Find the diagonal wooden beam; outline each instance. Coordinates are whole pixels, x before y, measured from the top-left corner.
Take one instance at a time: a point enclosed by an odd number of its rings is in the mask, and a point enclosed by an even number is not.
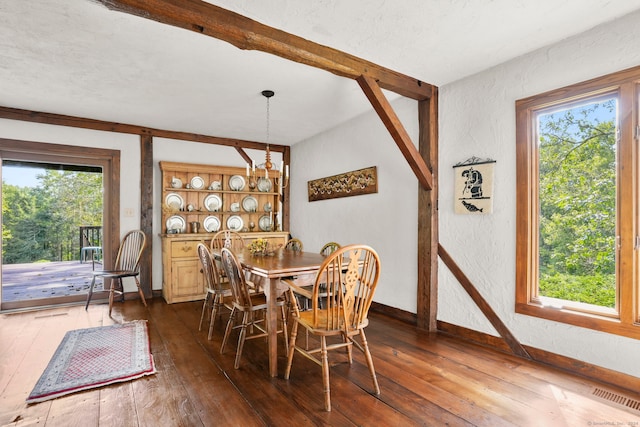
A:
[[[528,359],[532,359],[526,350],[501,320],[488,303],[478,291],[471,281],[458,266],[441,244],[438,244],[438,254],[442,260],[485,316],[508,345],[514,354]]]
[[[354,79],[363,74],[367,74],[376,79],[383,88],[413,99],[422,100],[430,98],[433,86],[410,77],[349,54],[305,39],[263,24],[233,12],[203,1],[189,0],[94,0],[103,4],[110,9],[138,16],[199,33],[228,42],[241,49],[261,51],[328,71],[337,75]]]
[[[374,79],[365,75],[361,75],[357,80],[368,99],[395,141],[423,188],[427,190],[432,190],[432,175],[420,153],[414,144],[379,86]]]
[[[251,164],[252,160],[248,154],[240,147],[235,147],[237,151],[247,164]]]

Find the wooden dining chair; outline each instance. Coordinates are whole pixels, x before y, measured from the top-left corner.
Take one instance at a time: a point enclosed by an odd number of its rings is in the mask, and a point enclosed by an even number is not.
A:
[[[352,346],[354,345],[364,353],[372,380],[375,394],[380,393],[373,363],[364,331],[368,323],[368,313],[380,274],[380,261],[378,255],[371,247],[364,245],[348,245],[337,250],[324,261],[317,273],[312,293],[312,310],[301,312],[294,306],[293,323],[289,345],[287,365],[284,378],[289,380],[294,353],[299,352],[322,367],[324,399],[325,410],[331,411],[328,351],[343,348],[347,349],[349,361],[352,364]],[[320,346],[312,349],[303,348],[295,344],[299,326],[320,339]],[[327,295],[324,308],[319,308],[318,299],[323,284]],[[336,337],[340,341],[327,344],[328,337]],[[360,336],[361,344],[354,339],[356,335]],[[294,287],[290,287],[289,293],[295,293]]]
[[[248,285],[242,272],[242,266],[233,251],[227,248],[222,248],[221,253],[222,266],[228,277],[232,293],[232,310],[226,328],[220,352],[223,353],[232,329],[240,329],[234,367],[239,369],[243,347],[246,340],[268,336],[264,325],[264,318],[267,305],[266,296],[261,292],[253,292]],[[277,304],[280,308],[282,319],[282,328],[276,332],[283,334],[286,348],[288,348],[287,317],[285,310],[286,303],[285,299],[278,299]],[[236,313],[242,313],[242,320],[239,325],[235,325]],[[256,316],[259,312],[261,316]]]
[[[215,322],[221,307],[226,307],[231,311],[231,303],[230,301],[232,294],[230,286],[228,282],[222,282],[219,273],[218,268],[207,246],[201,243],[196,247],[201,264],[206,286],[206,293],[203,305],[199,327],[199,331],[201,331],[205,316],[208,310],[211,305],[209,328],[208,333],[208,340],[212,339]]]
[[[241,251],[246,246],[243,237],[239,233],[228,230],[221,230],[213,236],[210,242],[210,250],[219,252],[224,247],[232,249],[234,251]],[[217,265],[220,277],[223,282],[228,282],[227,278],[221,263],[217,262]]]
[[[122,300],[124,300],[124,291],[122,283],[122,279],[126,277],[133,277],[137,286],[138,292],[144,305],[147,306],[145,298],[138,279],[139,273],[139,262],[146,243],[146,236],[142,230],[131,230],[123,238],[112,270],[92,271],[93,278],[88,292],[85,310],[88,308],[94,289],[97,277],[102,277],[103,281],[110,280],[109,297],[109,316],[111,315],[114,297],[115,293],[122,295]]]
[[[299,307],[298,308],[305,311],[311,309],[310,298],[311,293],[314,285],[309,285],[303,288],[308,292],[300,293],[296,293],[296,299]],[[322,255],[327,256],[331,254],[341,247],[341,245],[335,242],[328,242],[321,248],[320,253]],[[319,300],[320,308],[322,308],[322,302],[326,295],[323,291],[324,289],[324,285],[321,285],[321,290],[319,294]]]
[[[296,238],[292,238],[287,241],[287,242],[285,246],[285,250],[293,251],[298,252],[302,252],[303,250],[303,245],[302,241]]]
[[[338,243],[334,242],[329,242],[324,245],[323,246],[320,251],[320,254],[327,256],[331,254],[341,247],[342,246]]]
[[[210,250],[220,250],[224,247],[229,248],[235,251],[242,250],[245,246],[244,240],[242,236],[238,233],[233,231],[223,230],[218,232],[212,237],[210,245]]]

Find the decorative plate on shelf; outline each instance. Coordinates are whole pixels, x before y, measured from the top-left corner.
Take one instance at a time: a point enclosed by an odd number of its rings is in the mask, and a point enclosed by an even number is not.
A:
[[[245,196],[242,201],[242,205],[243,209],[247,212],[256,212],[258,205],[258,203],[256,199],[252,196]]]
[[[230,216],[227,220],[226,224],[228,229],[232,231],[241,231],[243,228],[244,224],[243,220],[240,216],[236,215]]]
[[[269,215],[264,215],[260,217],[258,224],[261,231],[271,231],[271,219]]]
[[[216,181],[211,182],[210,186],[209,187],[210,190],[220,190],[222,189],[222,185],[221,182],[216,180]]]
[[[217,212],[222,206],[222,202],[219,196],[214,194],[209,194],[204,200],[204,205],[207,210],[211,212]]]
[[[262,177],[258,179],[257,184],[258,191],[263,192],[270,192],[272,188],[272,184],[271,180],[263,177]]]
[[[178,215],[173,215],[167,219],[166,224],[168,234],[169,233],[183,233],[186,229],[186,222],[182,216]]]
[[[234,191],[241,191],[244,189],[245,185],[245,180],[243,176],[239,175],[234,175],[230,177],[229,182],[229,188]]]
[[[193,189],[194,189],[198,190],[203,189],[205,185],[205,181],[200,177],[198,176],[196,176],[192,178],[190,182],[192,190]]]
[[[240,204],[239,202],[235,202],[231,204],[230,209],[233,212],[239,212],[240,210]]]
[[[203,223],[204,229],[208,232],[217,232],[220,228],[220,223],[219,219],[215,216],[208,216],[204,219]]]
[[[184,206],[184,202],[182,198],[179,194],[175,193],[168,193],[165,198],[165,204],[170,208],[177,211],[182,210]]]
[[[182,182],[179,178],[173,177],[170,183],[172,188],[182,188],[183,183]]]
[[[270,202],[266,202],[268,203],[265,203],[264,207],[264,211],[267,212],[271,212],[272,210],[272,206]]]

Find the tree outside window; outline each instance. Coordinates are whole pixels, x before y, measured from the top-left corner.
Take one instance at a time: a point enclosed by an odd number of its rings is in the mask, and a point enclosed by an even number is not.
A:
[[[570,108],[562,106],[540,114],[537,118],[539,161],[539,296],[597,305],[614,309],[616,305],[615,249],[616,223],[616,130],[617,101],[614,97],[601,100]]]

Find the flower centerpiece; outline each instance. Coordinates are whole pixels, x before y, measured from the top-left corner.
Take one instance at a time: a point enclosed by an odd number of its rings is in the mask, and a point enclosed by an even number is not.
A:
[[[268,240],[259,238],[250,243],[247,247],[251,254],[257,256],[268,256],[273,254],[273,250],[270,247]]]

